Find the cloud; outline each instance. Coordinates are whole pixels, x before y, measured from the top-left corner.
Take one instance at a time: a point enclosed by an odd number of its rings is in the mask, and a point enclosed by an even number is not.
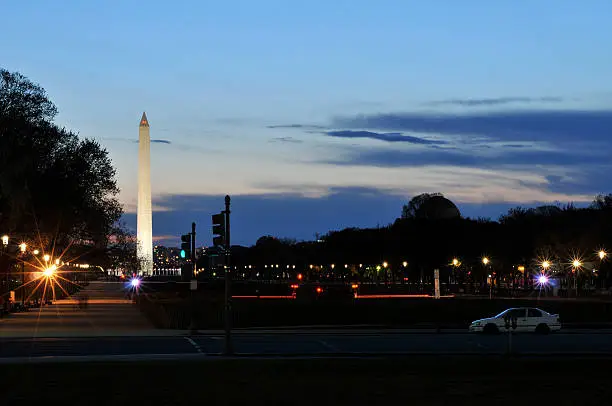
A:
[[[165,144],[169,145],[173,143],[169,140],[159,139],[151,139],[150,142],[151,143]],[[139,140],[128,140],[136,144],[139,143]],[[120,139],[115,139],[118,140]]]
[[[361,165],[383,167],[410,167],[419,166],[442,165],[483,168],[488,169],[499,169],[509,166],[544,166],[549,165],[570,166],[593,165],[593,156],[575,153],[571,151],[553,151],[539,150],[535,148],[521,147],[514,146],[508,149],[502,148],[495,148],[485,145],[485,150],[477,151],[473,149],[441,148],[428,148],[424,150],[397,150],[364,148],[358,147],[349,150],[345,157],[324,162],[339,165]]]
[[[294,124],[289,124],[287,125],[268,125],[267,128],[272,129],[299,129],[312,130],[323,129],[327,128],[325,126],[317,125]]]
[[[562,103],[565,99],[561,97],[500,97],[498,98],[465,99],[452,99],[435,101],[424,103],[427,105],[453,105],[474,107],[475,106],[492,106],[509,104],[514,103]]]
[[[353,187],[345,188],[331,188],[331,194],[318,198],[305,197],[298,194],[282,194],[278,195],[262,194],[232,196],[232,243],[246,245],[254,244],[260,236],[269,234],[274,236],[310,240],[314,239],[316,233],[324,234],[331,230],[337,230],[349,227],[370,227],[383,226],[393,222],[400,215],[402,207],[413,195],[390,193],[375,188]],[[224,195],[207,196],[199,195],[168,195],[159,201],[171,210],[153,213],[153,224],[155,235],[164,237],[156,242],[176,247],[180,235],[190,231],[192,221],[197,223],[197,246],[211,246],[210,215],[223,209]],[[520,204],[513,202],[491,203],[465,203],[444,193],[456,203],[464,216],[475,217],[482,216],[496,219],[510,208]],[[123,217],[128,226],[136,227],[136,214],[128,214]],[[544,201],[533,201],[526,206],[534,206],[551,203]]]
[[[163,242],[177,239],[177,236],[173,235],[155,235],[157,236],[153,236],[152,239],[155,242]]]
[[[456,114],[393,113],[366,115],[359,115],[351,117],[338,117],[332,120],[334,128],[394,131],[407,131],[428,134],[439,134],[487,137],[491,140],[510,141],[539,140],[555,142],[560,141],[608,141],[612,124],[612,110],[532,110],[534,111],[519,110],[485,113]]]
[[[296,139],[292,137],[276,137],[272,139],[271,142],[280,141],[278,142],[297,143],[301,143],[304,141]]]
[[[326,135],[334,137],[347,138],[368,138],[388,142],[403,142],[415,144],[429,145],[440,144],[445,144],[445,142],[425,139],[412,136],[404,135],[401,133],[380,133],[368,131],[338,130],[340,131],[329,131],[325,132]]]
[[[349,227],[375,227],[393,222],[401,211],[401,206],[405,201],[404,197],[368,188],[336,188],[327,196],[318,198],[306,197],[296,194],[265,194],[232,196],[232,240],[234,244],[253,245],[260,236],[270,234],[275,236],[309,240],[314,239],[315,233],[323,234],[331,230]],[[159,199],[159,203],[169,208],[169,211],[154,212],[153,217],[154,234],[167,237],[161,243],[176,245],[180,235],[190,230],[192,220],[197,226],[197,245],[211,245],[210,215],[224,209],[224,196],[180,195],[169,195]],[[129,213],[123,216],[128,226],[136,226],[136,214]]]

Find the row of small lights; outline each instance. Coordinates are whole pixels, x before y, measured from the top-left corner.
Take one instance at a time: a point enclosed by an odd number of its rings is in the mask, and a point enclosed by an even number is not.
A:
[[[272,264],[270,265],[264,265],[264,268],[279,268],[279,264]],[[243,268],[246,269],[251,269],[255,267],[256,266],[250,265],[244,265]],[[287,270],[288,269],[295,269],[297,265],[286,265]],[[405,261],[402,263],[403,267],[407,267],[409,263]],[[308,268],[313,269],[318,266],[310,264]],[[382,266],[386,268],[387,266],[388,268],[388,264],[387,262],[383,262]],[[330,264],[330,268],[334,269],[336,265],[334,264]],[[350,265],[346,264],[345,263],[344,268],[349,268]],[[359,264],[359,267],[362,268],[364,264]],[[317,267],[323,268],[324,266],[325,265],[320,265]],[[376,267],[380,268],[380,264]],[[236,266],[234,266],[234,269],[236,269]]]
[[[547,270],[554,265],[550,260],[544,260],[539,264],[543,270]],[[573,268],[580,268],[583,264],[581,260],[577,258],[572,258],[570,263]],[[597,255],[602,262],[608,255],[607,252],[603,250],[598,250]],[[490,259],[487,257],[483,257],[482,260],[483,265],[487,266],[490,262]],[[452,265],[456,267],[460,265],[460,261],[456,258],[452,260]],[[519,271],[524,271],[525,267],[523,266],[518,266]]]
[[[47,265],[51,262],[55,263],[49,266],[42,272],[44,276],[51,277],[55,272],[59,266],[70,266],[70,263],[65,263],[58,258],[53,261],[49,254],[44,254],[43,259]],[[22,254],[26,253],[28,246],[26,242],[22,242],[18,245]],[[5,247],[9,245],[9,236],[4,234],[1,238],[3,246]],[[87,269],[91,266],[88,264],[72,264],[73,267],[84,269]],[[40,250],[35,248],[32,252],[33,255],[40,255]]]
[[[582,262],[578,259],[574,258],[571,263],[573,268],[579,268],[582,266]],[[543,269],[546,270],[552,266],[552,262],[545,260],[540,264]],[[599,250],[597,254],[602,261],[607,257],[608,253],[603,250]],[[27,248],[27,243],[22,242],[19,246],[22,253],[26,252]],[[5,234],[2,238],[2,242],[4,246],[8,246],[9,237]],[[462,263],[455,257],[450,264],[457,267]],[[487,257],[483,257],[482,260],[483,265],[487,266],[492,261]],[[73,266],[81,268],[89,268],[89,264],[73,264]],[[46,263],[52,258],[46,253],[43,257]],[[291,268],[295,269],[297,265],[286,265],[287,269]],[[382,265],[384,268],[388,268],[388,264],[385,260]],[[35,249],[32,254],[39,255],[39,249]],[[407,267],[408,263],[407,261],[403,261],[401,266]],[[525,266],[518,266],[519,271],[523,271]],[[279,268],[278,264],[269,266],[272,268]],[[60,260],[56,259],[55,263],[59,266]],[[334,263],[329,266],[333,269],[336,267]],[[315,266],[311,264],[308,268],[313,269]],[[252,265],[248,265],[247,269],[252,269]],[[363,268],[363,264],[359,264],[359,268]],[[345,264],[344,267],[348,268],[349,264]],[[376,269],[380,269],[380,265],[378,265]],[[268,264],[263,267],[268,268]],[[319,266],[323,269],[323,264]],[[247,266],[244,266],[245,270]]]

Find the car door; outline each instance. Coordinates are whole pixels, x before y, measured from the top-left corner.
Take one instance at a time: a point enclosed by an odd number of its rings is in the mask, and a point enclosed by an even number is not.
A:
[[[511,317],[516,318],[517,324],[517,328],[513,331],[518,332],[523,332],[528,331],[528,327],[527,310],[526,308],[518,308],[516,309],[512,309],[510,313],[511,313]]]
[[[527,326],[528,331],[535,331],[537,325],[545,321],[543,318],[544,316],[542,312],[538,309],[534,308],[530,308],[528,309],[527,320]]]

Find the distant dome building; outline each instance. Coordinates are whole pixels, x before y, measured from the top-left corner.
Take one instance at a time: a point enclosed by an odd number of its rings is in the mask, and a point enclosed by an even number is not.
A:
[[[429,198],[420,205],[416,212],[416,218],[439,219],[445,219],[460,218],[461,214],[456,205],[452,201],[442,196],[436,195]]]

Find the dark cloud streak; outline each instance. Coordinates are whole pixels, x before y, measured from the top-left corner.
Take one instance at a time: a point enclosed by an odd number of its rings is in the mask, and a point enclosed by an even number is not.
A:
[[[295,143],[303,143],[303,141],[301,140],[296,139],[292,137],[276,137],[272,139],[271,138],[270,142],[276,142]]]
[[[413,144],[430,145],[440,145],[446,143],[443,141],[428,140],[426,139],[404,135],[401,133],[379,133],[368,131],[366,131],[338,130],[340,131],[330,131],[323,133],[329,136],[343,138],[368,138],[388,142],[404,142]]]
[[[397,113],[362,115],[351,117],[339,117],[333,120],[335,128],[398,131],[408,131],[420,133],[474,136],[485,136],[492,140],[511,141],[569,141],[573,140],[608,141],[612,127],[612,110],[546,110],[475,113],[457,115],[443,114]]]
[[[435,101],[424,103],[427,105],[453,105],[474,107],[477,106],[492,106],[509,104],[514,103],[560,103],[564,101],[564,98],[560,97],[501,97],[497,98],[466,99],[452,99]]]
[[[232,240],[235,244],[248,245],[254,244],[260,236],[269,235],[307,240],[313,240],[316,233],[324,234],[331,230],[337,230],[349,227],[370,227],[383,226],[393,222],[400,215],[402,205],[408,201],[411,196],[400,196],[372,188],[334,188],[328,196],[317,198],[311,198],[291,194],[269,195],[242,195],[232,196]],[[224,196],[188,195],[171,195],[154,202],[170,209],[154,213],[154,235],[176,236],[160,243],[176,246],[179,236],[185,233],[185,227],[193,221],[199,224],[210,224],[210,213],[219,211],[222,207]],[[455,202],[464,216],[473,217],[483,216],[495,219],[518,203],[475,204]],[[211,236],[209,232],[204,231],[197,234],[197,246],[211,246]],[[136,213],[129,213],[123,216],[128,226],[136,228]],[[533,203],[528,206],[536,206],[544,203]]]
[[[286,125],[270,125],[265,128],[274,129],[304,129],[308,130],[308,129],[312,130],[321,129],[326,129],[327,127],[319,125],[315,125],[295,124],[290,124]]]

